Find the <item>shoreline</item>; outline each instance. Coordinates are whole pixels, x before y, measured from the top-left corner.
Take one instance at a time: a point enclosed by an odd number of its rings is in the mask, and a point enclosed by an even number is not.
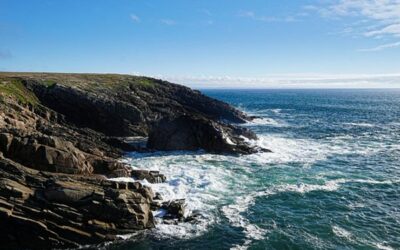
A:
[[[232,124],[252,120],[247,115],[225,103],[206,96],[182,86],[151,78],[109,74],[101,75],[94,74],[0,73],[0,169],[0,214],[2,218],[0,230],[8,232],[0,238],[0,243],[10,249],[33,247],[38,249],[67,248],[117,240],[119,235],[130,234],[155,227],[156,220],[152,211],[163,209],[163,223],[175,224],[179,221],[195,221],[197,215],[185,214],[185,200],[163,201],[163,197],[138,181],[130,182],[113,182],[111,178],[133,178],[137,180],[146,180],[152,183],[162,183],[167,180],[162,173],[154,171],[134,170],[118,160],[127,151],[145,152],[182,150],[195,151],[200,149],[215,154],[249,154],[265,150],[247,142],[258,137],[249,129]],[[138,136],[142,137],[133,144],[131,139]],[[143,137],[148,137],[146,144]],[[26,242],[26,237],[33,238]]]

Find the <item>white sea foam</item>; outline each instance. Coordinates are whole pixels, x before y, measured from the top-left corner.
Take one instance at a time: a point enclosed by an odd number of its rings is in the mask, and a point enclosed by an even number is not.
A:
[[[159,192],[165,200],[186,199],[188,208],[187,215],[198,210],[202,215],[197,224],[187,223],[180,223],[176,225],[157,224],[154,235],[158,237],[168,237],[187,238],[200,235],[207,231],[211,225],[220,221],[219,215],[215,212],[219,208],[232,226],[241,228],[247,237],[242,245],[235,246],[236,249],[245,249],[251,245],[253,241],[265,238],[269,231],[251,223],[246,216],[248,209],[253,206],[257,198],[274,195],[284,192],[292,192],[303,194],[314,191],[332,192],[338,190],[343,183],[354,181],[381,184],[389,181],[380,182],[373,180],[349,180],[345,179],[327,180],[321,176],[320,184],[311,183],[285,184],[279,184],[270,187],[265,190],[253,191],[249,188],[255,180],[249,177],[253,169],[248,167],[253,164],[266,168],[270,166],[277,167],[283,166],[293,163],[298,163],[307,168],[317,161],[323,161],[333,154],[364,153],[366,149],[357,145],[348,145],[349,137],[337,137],[320,140],[288,138],[284,135],[277,134],[273,135],[260,135],[259,140],[248,142],[261,147],[271,149],[273,153],[260,153],[238,157],[197,153],[180,152],[143,154],[132,154],[123,161],[131,164],[133,168],[153,170],[158,170],[167,176],[167,183],[152,184],[142,180],[143,185],[149,185],[155,192]],[[113,180],[122,181],[134,181],[130,178],[119,179]]]
[[[353,237],[352,234],[348,231],[336,225],[334,225],[333,227],[332,225],[332,230],[335,235],[341,238],[345,239],[349,241],[353,241],[352,238]]]
[[[180,223],[176,225],[157,224],[155,231],[155,235],[161,237],[171,237],[186,238],[200,235],[206,231],[210,225],[218,221],[218,216],[214,215],[218,205],[228,197],[234,196],[232,187],[238,180],[243,181],[247,181],[246,176],[241,176],[235,172],[233,168],[221,166],[226,163],[229,157],[206,154],[192,154],[185,152],[174,152],[171,154],[151,154],[144,157],[140,154],[131,154],[133,158],[129,158],[124,162],[131,163],[133,168],[137,168],[161,171],[167,178],[167,183],[153,184],[146,182],[141,182],[151,187],[155,192],[159,192],[164,200],[182,199],[186,199],[187,205],[187,216],[194,211],[200,211],[202,216],[199,219],[198,223]],[[125,179],[113,179],[116,180],[127,180]]]
[[[350,179],[346,181],[349,182],[363,183],[372,184],[391,184],[400,183],[400,181],[399,179],[387,180],[382,181],[371,179]]]
[[[400,126],[400,122],[391,122],[387,125],[395,126],[398,127],[396,126]]]
[[[343,125],[355,126],[362,127],[373,127],[377,126],[375,124],[367,123],[361,123],[363,122],[358,123],[354,122],[355,123],[343,123]]]
[[[284,127],[288,126],[288,124],[282,121],[281,121],[266,117],[258,117],[260,118],[255,118],[252,120],[244,124],[243,126],[269,126],[280,127]]]
[[[317,161],[326,159],[327,156],[331,153],[326,145],[322,144],[315,140],[305,139],[297,139],[287,138],[282,135],[261,135],[257,141],[248,141],[250,144],[272,150],[272,153],[260,153],[242,157],[250,162],[256,162],[260,164],[281,164],[297,162],[300,163],[305,163],[305,166],[309,165]]]
[[[126,240],[140,234],[142,232],[138,231],[140,232],[128,234],[122,235],[117,235],[118,240],[119,239]]]
[[[328,192],[335,191],[339,188],[341,183],[345,183],[347,181],[344,179],[336,179],[338,180],[334,180],[326,181],[324,185],[308,184],[303,183],[295,184],[286,184],[279,186],[276,187],[274,191],[279,192],[295,192],[303,194],[306,193],[314,191],[326,191]]]
[[[384,245],[381,243],[376,243],[374,244],[378,249],[387,250],[393,250],[395,249],[389,246],[385,245]]]
[[[378,249],[387,250],[395,250],[392,247],[387,245],[386,242],[379,243],[371,241],[367,239],[357,237],[350,232],[343,228],[336,225],[333,225],[332,228],[333,233],[337,236],[350,242],[360,242],[366,245],[369,245],[374,247]]]
[[[243,215],[259,196],[271,195],[278,192],[295,192],[304,193],[316,190],[332,191],[338,188],[340,181],[334,181],[328,182],[324,185],[301,184],[291,185],[279,185],[270,190],[252,193],[245,190],[253,180],[243,173],[251,171],[249,164],[257,163],[261,165],[270,164],[285,164],[293,162],[303,163],[305,167],[316,161],[325,159],[330,152],[327,147],[313,140],[285,138],[281,135],[270,135],[266,136],[260,136],[260,140],[251,142],[259,146],[272,149],[274,153],[262,153],[239,157],[204,154],[182,152],[146,154],[133,154],[124,161],[131,164],[133,168],[153,170],[158,170],[167,176],[168,183],[152,184],[142,180],[142,183],[151,187],[155,192],[159,192],[165,200],[186,199],[188,207],[188,215],[193,211],[201,211],[204,217],[198,224],[182,223],[175,225],[157,224],[156,235],[163,237],[176,237],[185,238],[199,235],[205,232],[211,224],[215,223],[219,220],[214,211],[224,203],[229,205],[222,206],[221,210],[233,226],[242,228],[246,235],[246,241],[244,246],[249,246],[253,240],[263,239],[267,231],[250,223],[248,219]],[[237,197],[234,203],[229,203],[229,197]],[[119,179],[113,180],[124,181],[134,181],[130,178]],[[241,194],[237,190],[244,190]]]
[[[282,109],[271,109],[271,111],[277,114],[281,113]]]
[[[221,209],[225,216],[228,219],[232,226],[237,227],[243,228],[246,236],[246,239],[243,245],[237,245],[230,249],[247,249],[250,244],[251,244],[253,240],[263,240],[267,231],[261,228],[256,225],[250,223],[250,222],[242,213],[246,212],[250,206],[254,205],[255,200],[256,196],[254,193],[253,195],[249,195],[237,197],[234,204],[227,205],[222,207]]]

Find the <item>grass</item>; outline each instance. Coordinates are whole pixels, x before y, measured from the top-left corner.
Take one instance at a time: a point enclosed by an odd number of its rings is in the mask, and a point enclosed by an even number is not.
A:
[[[111,94],[115,94],[119,92],[129,91],[133,88],[143,89],[143,90],[156,88],[159,84],[159,80],[142,76],[138,76],[114,74],[99,74],[61,73],[26,73],[0,72],[0,80],[6,78],[26,79],[33,80],[44,85],[45,87],[50,89],[57,85],[69,87],[75,87],[84,90],[94,92]],[[6,86],[2,86],[4,92],[12,92],[9,88],[6,90]],[[25,102],[31,102],[30,98],[26,98]],[[22,101],[23,95],[18,95]]]
[[[135,83],[139,84],[141,86],[145,87],[149,87],[153,88],[155,85],[154,81],[148,78],[143,77],[139,77]]]
[[[35,95],[31,92],[25,88],[24,84],[18,79],[13,78],[9,78],[7,79],[0,79],[0,95],[2,96],[1,101],[4,101],[4,97],[7,96],[15,98],[21,103],[35,105],[39,103],[39,101]]]
[[[51,88],[55,86],[57,84],[55,80],[47,79],[42,82],[47,88]]]

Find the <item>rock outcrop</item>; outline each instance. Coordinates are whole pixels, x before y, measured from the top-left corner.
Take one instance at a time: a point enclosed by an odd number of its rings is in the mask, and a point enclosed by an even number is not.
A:
[[[192,115],[184,115],[174,118],[165,118],[157,123],[152,129],[149,135],[148,146],[150,148],[158,150],[197,150],[202,149],[209,152],[220,153],[253,153],[258,151],[258,148],[250,146],[244,139],[257,139],[256,135],[252,132],[244,128],[240,129],[236,127],[208,119],[204,117],[190,114]]]
[[[178,150],[203,150],[215,153],[249,154],[260,150],[247,143],[248,139],[256,139],[255,133],[228,123],[243,123],[251,118],[224,103],[205,96],[188,88],[156,79],[122,75],[64,74],[0,73],[0,246],[7,249],[42,249],[74,247],[84,244],[93,244],[116,239],[118,235],[127,234],[154,227],[152,210],[161,208],[167,211],[167,217],[175,221],[184,219],[185,206],[184,201],[161,202],[159,194],[154,195],[151,189],[137,182],[113,182],[108,178],[129,177],[154,183],[164,182],[166,177],[157,171],[135,170],[117,160],[125,151]]]
[[[27,168],[15,162],[2,158],[0,162],[0,238],[1,248],[8,249],[47,249],[65,247],[77,247],[83,244],[94,244],[116,239],[118,235],[123,235],[154,227],[154,220],[149,208],[154,195],[150,189],[138,183],[118,183],[109,181],[100,176],[84,176],[47,173]]]

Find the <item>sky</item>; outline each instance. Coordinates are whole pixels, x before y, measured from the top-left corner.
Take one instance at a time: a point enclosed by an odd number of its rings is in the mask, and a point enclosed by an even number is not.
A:
[[[156,77],[198,88],[271,88],[400,87],[400,0],[51,0],[0,0],[0,71],[121,73]]]

